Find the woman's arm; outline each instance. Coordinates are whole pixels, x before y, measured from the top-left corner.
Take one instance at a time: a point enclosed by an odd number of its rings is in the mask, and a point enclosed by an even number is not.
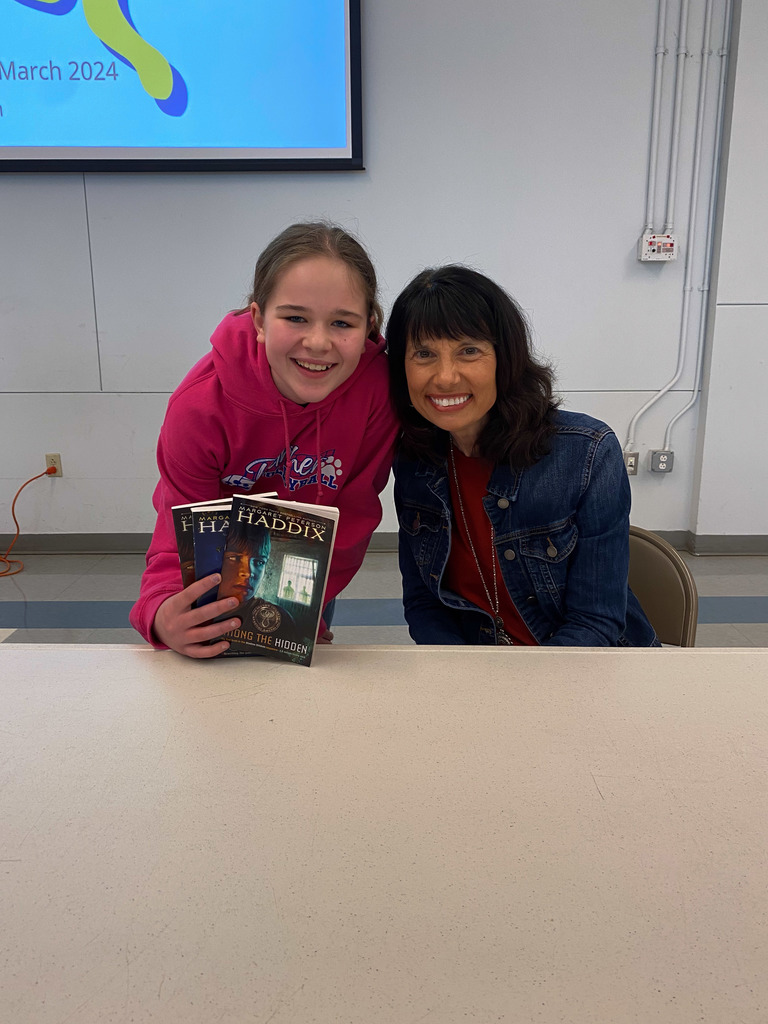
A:
[[[413,552],[413,543],[418,543],[417,538],[410,535],[403,525],[414,519],[413,507],[409,505],[406,511],[407,499],[413,499],[411,468],[405,463],[396,463],[394,497],[399,526],[399,564],[402,580],[404,612],[412,639],[418,644],[434,644],[465,645],[467,641],[461,627],[460,613],[444,605],[436,595],[432,593],[422,577]],[[430,529],[420,517],[421,529]],[[433,526],[437,526],[439,515],[435,514]]]
[[[576,546],[570,558],[563,604],[565,620],[552,636],[542,641],[543,646],[615,646],[624,629],[626,613],[629,554],[629,517],[631,494],[620,446],[615,434],[608,433],[598,441],[589,476],[577,509],[575,518],[578,534]]]
[[[407,538],[403,538],[402,531],[399,542],[399,562],[402,579],[404,612],[410,635],[416,644],[428,644],[465,645],[466,641],[460,628],[459,617],[460,613],[444,605],[429,590],[423,582],[409,546]]]

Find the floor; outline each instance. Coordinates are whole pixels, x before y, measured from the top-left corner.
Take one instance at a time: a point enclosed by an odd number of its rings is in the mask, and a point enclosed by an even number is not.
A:
[[[23,555],[24,571],[16,576],[0,578],[0,643],[138,643],[140,637],[127,625],[128,612],[137,595],[144,559],[142,555]],[[699,593],[699,619],[696,647],[768,647],[768,556],[685,556],[694,575]],[[395,553],[373,552],[368,555],[361,570],[337,602],[333,629],[336,643],[367,644],[406,644],[411,642],[403,619],[399,576]]]

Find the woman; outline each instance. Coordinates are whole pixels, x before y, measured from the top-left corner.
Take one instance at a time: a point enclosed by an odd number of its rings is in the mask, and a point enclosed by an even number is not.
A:
[[[493,280],[462,266],[447,266],[421,272],[396,299],[387,328],[392,397],[403,426],[395,468],[395,498],[399,521],[399,552],[406,616],[413,639],[420,644],[508,644],[574,646],[659,646],[654,632],[627,584],[630,491],[619,442],[608,426],[588,416],[559,410],[552,396],[552,371],[534,359],[526,322],[514,301]]]

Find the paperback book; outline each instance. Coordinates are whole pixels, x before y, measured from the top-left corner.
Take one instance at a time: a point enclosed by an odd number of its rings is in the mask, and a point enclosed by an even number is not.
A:
[[[192,506],[192,518],[195,579],[199,579],[221,570],[224,551],[230,519],[231,500],[216,505],[208,504]],[[216,600],[217,587],[212,587],[196,601],[197,608]]]
[[[192,510],[196,507],[203,507],[199,501],[175,506],[171,508],[177,548],[179,555],[182,580],[182,586],[186,588],[197,579],[195,569],[194,546],[194,534]],[[205,505],[213,507],[229,507],[231,503],[231,498],[214,499]]]
[[[217,598],[236,596],[240,606],[228,613],[241,619],[240,627],[224,635],[231,645],[225,655],[260,655],[310,665],[324,605],[325,591],[339,514],[337,508],[289,501],[260,495],[246,496],[235,495],[232,502]]]

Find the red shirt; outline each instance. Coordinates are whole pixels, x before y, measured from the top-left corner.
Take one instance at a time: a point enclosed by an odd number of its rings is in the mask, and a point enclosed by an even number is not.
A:
[[[481,572],[492,602],[494,598],[494,574],[496,579],[500,615],[506,631],[517,645],[537,645],[537,641],[526,627],[504,584],[497,556],[493,554],[493,537],[491,524],[481,500],[486,493],[493,466],[490,460],[468,457],[454,447],[455,464],[464,512]],[[451,548],[443,580],[447,587],[495,617],[472,552],[460,508],[459,497],[449,460],[448,473],[453,511]]]

